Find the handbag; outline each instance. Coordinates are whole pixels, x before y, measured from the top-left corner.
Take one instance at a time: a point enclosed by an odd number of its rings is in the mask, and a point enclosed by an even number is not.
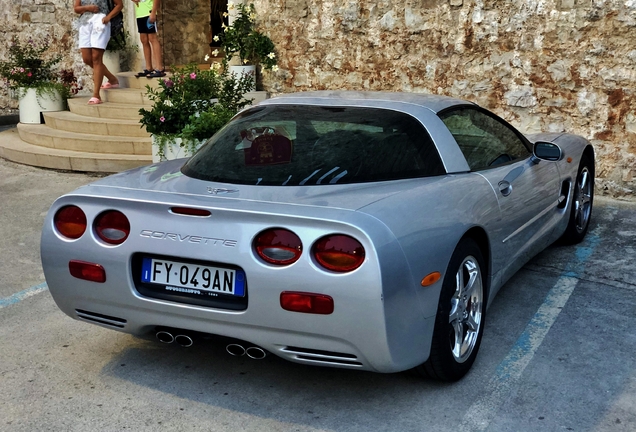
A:
[[[121,11],[110,20],[111,28],[111,38],[117,39],[123,34],[124,30],[123,15],[123,11]],[[109,13],[114,9],[115,5],[113,0],[108,0]]]

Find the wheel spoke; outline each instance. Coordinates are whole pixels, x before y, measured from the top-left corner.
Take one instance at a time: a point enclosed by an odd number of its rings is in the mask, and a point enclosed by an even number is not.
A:
[[[451,311],[449,315],[449,323],[453,324],[454,322],[462,320],[461,319],[461,313],[459,309],[459,301],[456,299],[452,299],[451,302]]]
[[[461,296],[463,291],[464,281],[463,269],[460,267],[456,274],[456,289],[455,296],[458,298],[462,297]]]
[[[476,320],[474,315],[473,314],[469,314],[467,321],[466,319],[466,324],[470,331],[477,332],[479,329],[479,324]]]
[[[469,276],[469,280],[464,288],[463,293],[466,296],[471,297],[474,290],[477,285],[479,274],[474,263],[468,260],[465,265],[468,271]]]
[[[581,173],[581,177],[579,185],[581,193],[587,189],[588,176],[588,172],[589,171],[585,170]]]
[[[455,335],[455,340],[453,350],[457,357],[461,356],[462,352],[463,338],[463,324],[459,321],[453,322],[453,327]]]

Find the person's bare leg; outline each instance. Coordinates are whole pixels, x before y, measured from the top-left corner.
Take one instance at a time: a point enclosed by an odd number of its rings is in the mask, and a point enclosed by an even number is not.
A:
[[[146,36],[148,36],[149,42],[152,48],[152,52],[153,62],[155,66],[156,70],[162,71],[164,68],[162,56],[161,46],[158,37],[157,33],[151,33]]]
[[[144,33],[140,33],[140,39],[142,46],[144,56],[145,64],[145,69],[151,71],[153,70],[153,66],[151,46],[149,42],[148,34]]]
[[[81,48],[80,50],[83,62],[88,66],[92,68],[93,65],[92,60],[92,49],[90,48]]]
[[[93,74],[94,86],[93,97],[101,100],[100,91],[104,75],[104,71],[103,58],[104,50],[96,48],[91,48],[92,54]]]
[[[109,83],[113,85],[115,85],[119,84],[119,80],[118,79],[114,74],[109,71],[105,64],[101,63],[103,64],[103,73],[106,78],[107,78]]]

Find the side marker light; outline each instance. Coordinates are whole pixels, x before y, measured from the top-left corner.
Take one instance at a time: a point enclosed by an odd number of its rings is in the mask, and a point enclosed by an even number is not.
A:
[[[77,260],[71,260],[69,263],[69,270],[71,275],[76,278],[95,282],[100,283],[104,283],[106,279],[105,269],[100,264],[86,262]]]
[[[441,274],[441,273],[436,271],[429,274],[422,279],[421,284],[424,287],[430,286],[434,284],[440,280],[442,275]]]
[[[286,291],[281,293],[280,298],[281,307],[286,310],[296,312],[327,315],[333,313],[334,309],[334,302],[332,297],[326,295],[320,294],[301,292],[290,292]]]

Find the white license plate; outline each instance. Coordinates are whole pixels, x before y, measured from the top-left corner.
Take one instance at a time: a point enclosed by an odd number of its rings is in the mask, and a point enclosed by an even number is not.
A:
[[[243,271],[239,270],[223,268],[149,258],[143,258],[141,282],[164,285],[167,290],[186,293],[197,294],[197,291],[202,291],[243,297],[245,293],[245,276]]]

